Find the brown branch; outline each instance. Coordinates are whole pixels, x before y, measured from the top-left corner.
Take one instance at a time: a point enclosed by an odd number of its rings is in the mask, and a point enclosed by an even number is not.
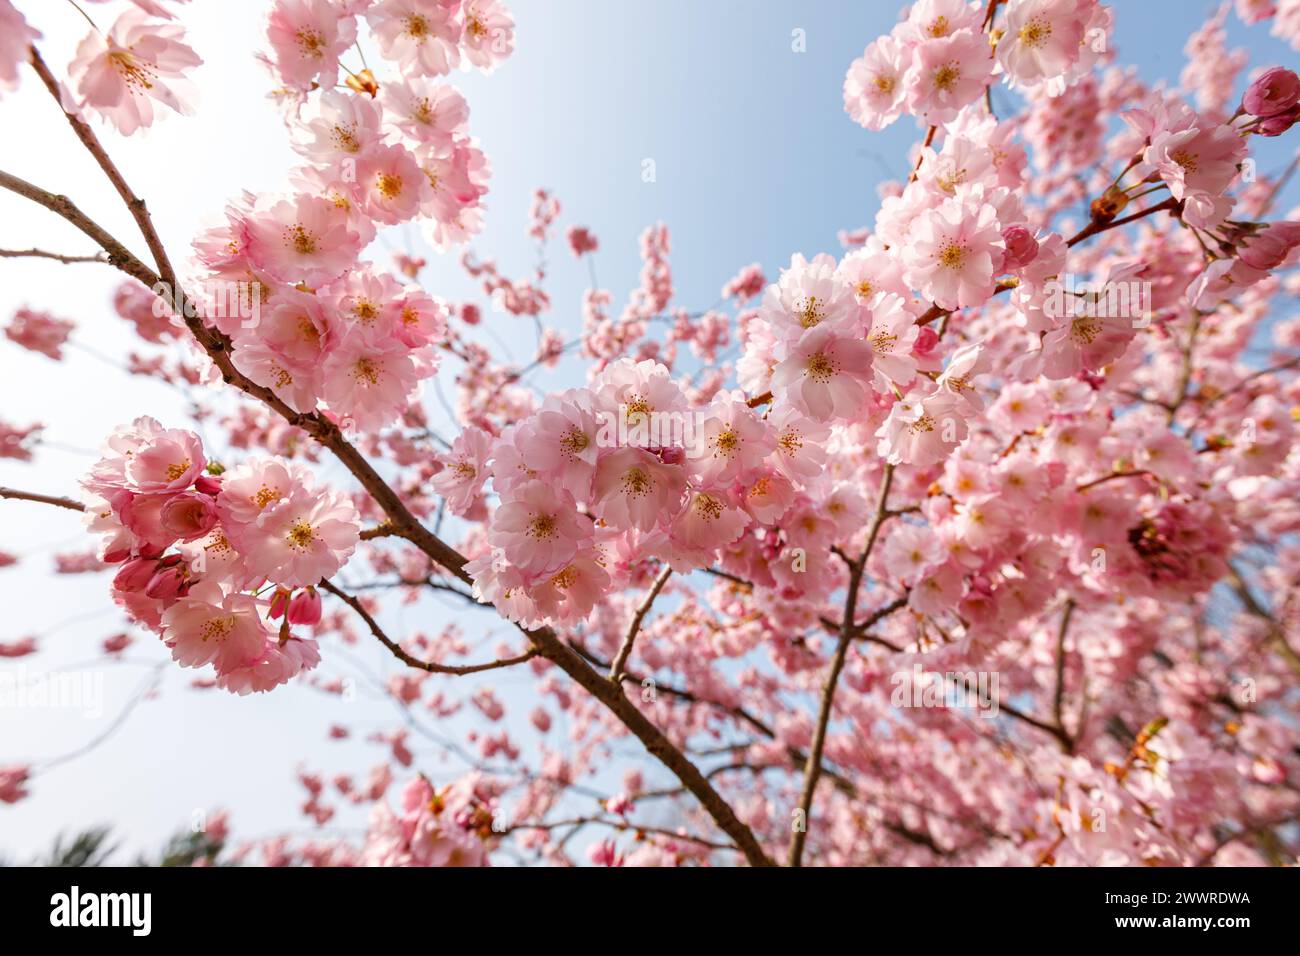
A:
[[[629,625],[625,636],[616,656],[610,666],[607,678],[620,684],[623,670],[631,653],[635,639],[645,616],[672,573],[671,566],[665,565],[637,608]]]
[[[1055,737],[1067,752],[1072,746],[1072,742],[1067,734],[1052,724],[1037,718],[1003,702],[999,702],[999,711],[1007,714],[1012,717]]]
[[[109,260],[106,254],[102,252],[93,255],[81,256],[66,255],[33,248],[24,250],[14,250],[0,249],[0,258],[45,258],[66,264],[85,263],[100,263],[109,264]]]
[[[768,739],[776,740],[778,736],[776,730],[744,707],[739,705],[732,705],[700,696],[689,690],[665,684],[655,683],[655,690],[685,702],[714,708],[752,727]],[[856,794],[856,787],[844,776],[823,763],[822,773],[832,780],[840,791],[851,796]],[[576,652],[585,660],[599,670],[608,671],[608,665],[584,647],[570,642]],[[806,753],[797,747],[786,746],[786,753],[794,767],[803,767],[808,759]],[[624,671],[620,680],[625,683],[643,684],[645,679],[637,673]],[[719,768],[714,768],[705,775],[711,779],[717,773]],[[681,787],[673,792],[681,792]]]
[[[418,659],[409,654],[401,645],[389,638],[358,598],[342,591],[328,580],[323,580],[319,586],[348,604],[366,623],[374,636],[396,657],[408,666],[427,672],[460,676],[508,667],[523,663],[537,656],[538,652],[535,647],[522,654],[512,657],[475,665],[445,665]]]
[[[1162,202],[1127,216],[1112,220],[1108,222],[1101,220],[1094,219],[1083,229],[1067,240],[1067,247],[1071,247],[1094,235],[1131,223],[1152,214],[1165,210],[1181,210],[1181,202],[1171,197]]]
[[[1113,480],[1131,477],[1138,477],[1152,475],[1150,471],[1139,469],[1132,470],[1121,470],[1081,484],[1076,487],[1076,492],[1082,492],[1094,487]]]
[[[49,209],[69,222],[92,239],[106,251],[108,263],[116,267],[151,287],[159,281],[157,275],[139,260],[117,240],[80,210],[68,197],[49,192],[8,173],[0,171],[0,187],[29,199]]]
[[[1265,622],[1269,627],[1269,639],[1293,673],[1300,677],[1300,657],[1287,641],[1284,629],[1274,616],[1253,594],[1242,575],[1235,565],[1229,562],[1230,575],[1233,581],[1233,589],[1247,612]]]
[[[608,826],[621,832],[632,832],[640,834],[652,834],[674,839],[682,840],[717,850],[735,851],[735,847],[689,834],[685,834],[662,828],[637,824],[622,820],[614,820],[597,816],[583,816],[570,819],[540,823],[527,823],[513,824],[503,832],[508,833],[521,829],[528,829],[549,831],[568,826],[579,828],[593,824]]]
[[[871,613],[863,622],[858,623],[853,626],[853,634],[855,638],[865,639],[871,636],[865,633],[879,621],[908,605],[908,596],[906,594],[883,606]]]
[[[820,775],[826,735],[837,683],[845,662],[847,652],[856,632],[855,621],[858,595],[866,563],[874,547],[881,526],[888,516],[887,501],[893,478],[893,466],[888,463],[885,467],[875,513],[864,550],[858,560],[851,565],[844,614],[839,638],[828,673],[823,683],[819,713],[805,771],[805,780],[799,806],[802,813],[801,826],[795,826],[792,833],[786,863],[792,867],[800,867],[816,789]]]
[[[917,180],[924,156],[923,150],[918,157],[909,177],[909,184]],[[928,128],[923,145],[923,149],[932,145],[938,127],[933,125]]]
[[[1195,343],[1201,324],[1201,312],[1193,312],[1193,317],[1186,344],[1183,351],[1176,396],[1170,404],[1167,413],[1167,425],[1172,426],[1176,419],[1178,412],[1187,400],[1194,370],[1194,353]]]
[[[1058,631],[1055,660],[1055,688],[1053,700],[1053,712],[1056,726],[1061,731],[1060,738],[1065,745],[1066,753],[1072,753],[1074,746],[1073,740],[1065,726],[1063,716],[1063,707],[1065,680],[1065,643],[1069,626],[1075,607],[1074,598],[1069,598],[1066,602]]]
[[[69,498],[22,491],[5,487],[0,487],[0,499],[22,500],[47,504],[75,511],[85,511],[84,505],[76,500]]]

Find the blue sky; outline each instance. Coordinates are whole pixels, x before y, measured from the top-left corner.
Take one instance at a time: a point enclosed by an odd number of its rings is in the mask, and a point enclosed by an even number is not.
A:
[[[516,0],[517,54],[492,76],[455,75],[471,106],[470,126],[493,162],[486,231],[472,246],[516,279],[526,277],[537,255],[525,232],[532,191],[547,186],[565,205],[560,226],[587,225],[600,237],[596,272],[620,308],[639,273],[638,236],[656,220],[671,226],[676,305],[706,308],[737,269],[757,260],[773,278],[792,253],[840,252],[836,232],[870,224],[881,179],[905,175],[907,150],[920,133],[908,118],[874,135],[851,123],[842,110],[841,85],[848,64],[898,17],[893,2],[738,0]],[[383,749],[363,741],[366,732],[397,725],[392,705],[367,694],[367,680],[396,670],[380,649],[365,645],[343,651],[327,643],[322,673],[361,675],[359,700],[347,704],[299,686],[249,700],[186,690],[190,672],[162,668],[162,699],[143,702],[102,746],[34,781],[35,799],[0,808],[0,851],[20,858],[48,845],[56,832],[95,822],[114,821],[130,848],[154,847],[201,808],[230,806],[241,837],[306,829],[295,809],[305,796],[292,774],[298,762],[329,773],[378,763]],[[108,302],[117,278],[107,269],[0,260],[0,321],[25,303],[77,320],[79,349],[58,365],[0,340],[0,417],[20,424],[43,420],[53,442],[30,466],[0,460],[0,483],[67,494],[92,459],[74,450],[94,448],[114,425],[145,412],[174,425],[185,421],[184,398],[156,383],[123,377],[98,355],[119,358],[130,345]],[[197,77],[205,101],[194,119],[171,116],[141,139],[105,138],[130,181],[146,196],[173,254],[240,189],[282,189],[293,158],[250,56],[252,32],[238,25],[231,8],[265,9],[261,0],[198,1],[183,11],[193,43],[207,61]],[[0,548],[23,555],[21,566],[0,571],[0,642],[37,633],[46,651],[25,661],[30,671],[91,660],[99,639],[123,627],[106,596],[105,578],[51,579],[50,554],[85,546],[76,516],[6,502],[0,509]],[[140,246],[113,197],[29,72],[20,93],[0,98],[0,167],[71,196],[111,230]],[[103,670],[106,718],[95,722],[69,712],[0,712],[0,760],[49,758],[73,750],[100,733],[165,655],[155,638],[141,632],[130,663]],[[1186,36],[1214,5],[1184,0],[1119,0],[1114,47],[1149,80],[1178,78]],[[0,195],[0,246],[88,251],[83,238],[46,213]],[[510,630],[487,616],[425,601],[384,618],[392,634],[434,629],[454,617],[487,649]],[[588,273],[560,241],[550,249],[551,322],[571,335],[581,328],[580,304]],[[65,65],[85,26],[70,5],[17,0],[48,37],[42,48],[55,67]],[[1230,16],[1229,41],[1250,51],[1252,65],[1295,64],[1295,51]],[[453,256],[432,257],[422,279],[428,290],[457,300],[475,292]],[[489,681],[520,712],[510,731],[527,751],[539,738],[521,722],[531,708],[524,677],[500,671]],[[494,313],[487,321],[527,361],[534,336],[529,322]],[[1251,144],[1262,171],[1280,170],[1294,151],[1293,138]],[[450,779],[463,765],[431,760],[435,744],[423,739],[415,748],[433,778]],[[437,736],[462,736],[468,721],[458,717],[445,726],[421,722]],[[352,727],[352,741],[329,744],[324,732],[335,721]],[[538,383],[572,385],[572,366]],[[1294,183],[1277,209],[1289,209],[1300,195]],[[655,182],[642,181],[646,159],[655,161]],[[795,30],[802,31],[804,53],[791,49]],[[550,743],[564,744],[562,721]],[[400,247],[400,230],[385,239]]]

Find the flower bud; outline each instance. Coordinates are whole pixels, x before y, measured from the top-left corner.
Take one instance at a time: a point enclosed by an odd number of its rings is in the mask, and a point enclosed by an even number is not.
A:
[[[1242,108],[1248,113],[1263,118],[1272,117],[1290,110],[1300,102],[1300,79],[1294,71],[1280,67],[1273,67],[1266,71],[1250,84],[1243,97]]]
[[[1282,264],[1296,245],[1300,245],[1300,223],[1288,222],[1278,222],[1270,225],[1241,246],[1239,252],[1239,259],[1248,266],[1265,272],[1273,270]]]
[[[113,578],[113,589],[117,591],[130,592],[137,592],[143,590],[157,571],[157,560],[146,558],[138,557],[127,561]]]
[[[271,619],[278,619],[285,614],[292,591],[278,586],[271,598],[268,611],[268,617]]]
[[[1300,106],[1295,106],[1290,109],[1261,120],[1254,130],[1259,134],[1268,137],[1276,137],[1286,132],[1300,120]]]
[[[144,590],[145,596],[158,600],[168,600],[178,598],[185,589],[188,577],[186,569],[179,565],[174,565],[160,570],[150,579]]]
[[[221,478],[209,475],[201,475],[195,482],[194,488],[197,492],[214,497],[221,491]]]
[[[322,617],[322,603],[318,592],[312,587],[308,587],[299,591],[289,603],[287,617],[290,623],[301,625],[314,625],[319,623]]]

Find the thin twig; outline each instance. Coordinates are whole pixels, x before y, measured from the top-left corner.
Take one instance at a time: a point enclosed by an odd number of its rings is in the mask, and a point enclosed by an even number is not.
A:
[[[1073,597],[1066,601],[1058,632],[1055,659],[1055,690],[1053,700],[1053,712],[1056,725],[1061,732],[1061,739],[1068,742],[1066,746],[1067,754],[1073,750],[1073,739],[1064,725],[1063,710],[1065,679],[1065,643],[1070,622],[1076,605]]]
[[[47,504],[75,511],[85,511],[84,505],[76,500],[69,498],[22,491],[5,487],[0,487],[0,499],[22,500]]]
[[[518,656],[472,665],[447,665],[421,660],[410,655],[401,645],[389,638],[359,599],[340,590],[337,586],[326,580],[321,582],[320,587],[346,603],[365,621],[374,636],[396,657],[409,666],[426,672],[461,676],[513,666],[523,663],[537,656],[538,651],[535,647]]]
[[[609,669],[608,679],[621,684],[621,675],[633,648],[634,642],[643,620],[660,592],[665,585],[672,572],[671,566],[665,565],[637,608],[629,625],[622,643]]]
[[[91,255],[65,255],[35,248],[23,250],[14,250],[0,249],[0,258],[45,258],[66,264],[87,263],[97,263],[110,264],[108,256],[102,252]]]
[[[816,789],[821,772],[821,762],[837,683],[845,662],[847,652],[857,630],[854,625],[858,595],[866,563],[874,547],[881,526],[888,517],[888,496],[892,484],[894,465],[886,464],[875,513],[866,544],[860,557],[850,568],[844,614],[839,638],[828,673],[823,683],[819,713],[805,771],[805,780],[799,806],[802,818],[793,829],[786,863],[792,867],[800,867]]]

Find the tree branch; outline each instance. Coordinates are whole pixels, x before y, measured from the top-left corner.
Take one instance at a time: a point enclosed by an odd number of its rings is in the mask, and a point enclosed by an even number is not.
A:
[[[856,562],[851,565],[844,614],[838,642],[822,690],[819,713],[805,771],[805,781],[799,804],[802,815],[802,826],[795,826],[791,835],[787,863],[790,867],[800,867],[816,789],[820,774],[826,734],[832,708],[836,686],[846,658],[848,649],[857,631],[854,625],[858,595],[865,566],[874,547],[881,526],[888,516],[887,501],[893,477],[893,464],[886,464],[874,517],[863,552]]]
[[[366,623],[374,636],[396,657],[410,667],[432,673],[461,676],[514,666],[532,659],[538,655],[538,648],[530,648],[527,652],[513,657],[472,665],[445,665],[418,659],[409,654],[401,645],[389,638],[358,598],[344,592],[328,580],[323,580],[319,586],[348,604]]]
[[[66,255],[33,248],[24,250],[14,250],[0,249],[0,258],[45,258],[66,264],[85,263],[100,263],[109,264],[109,260],[106,254],[102,252],[91,255],[83,256]]]
[[[1055,688],[1053,700],[1053,712],[1056,726],[1060,731],[1060,738],[1065,745],[1066,753],[1072,753],[1074,746],[1074,742],[1064,724],[1063,711],[1065,676],[1065,642],[1070,622],[1076,605],[1072,597],[1066,601],[1057,636],[1055,662]]]
[[[609,669],[608,679],[620,683],[623,670],[631,653],[635,639],[644,618],[649,611],[657,596],[665,585],[672,572],[671,566],[665,565],[637,608],[630,623],[622,643]]]
[[[47,504],[75,511],[84,511],[84,505],[76,500],[69,498],[22,491],[5,487],[0,487],[0,499],[22,500]]]

